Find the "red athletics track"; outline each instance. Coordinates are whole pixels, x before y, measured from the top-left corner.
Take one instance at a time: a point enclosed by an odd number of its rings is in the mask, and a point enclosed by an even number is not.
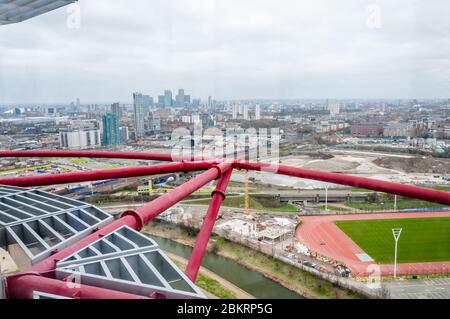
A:
[[[308,216],[302,217],[302,225],[296,230],[296,237],[302,241],[309,249],[319,254],[341,262],[351,269],[354,276],[363,276],[374,275],[374,268],[367,268],[374,262],[362,262],[355,254],[366,253],[333,223],[334,221],[343,220],[385,219],[436,217],[450,217],[450,212],[426,212],[404,213],[362,214],[322,216]],[[450,273],[450,262],[443,262],[411,263],[398,264],[397,271],[398,275]],[[393,264],[379,265],[381,275],[393,275]]]

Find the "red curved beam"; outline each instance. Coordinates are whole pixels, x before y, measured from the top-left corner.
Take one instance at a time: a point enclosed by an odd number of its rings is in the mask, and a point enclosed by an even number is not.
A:
[[[201,171],[209,168],[211,164],[203,162],[183,162],[179,163],[171,163],[158,165],[138,167],[133,167],[85,172],[77,172],[49,175],[32,176],[26,177],[2,178],[0,180],[0,184],[14,186],[23,187],[44,186],[62,184],[104,180],[109,179],[133,177],[145,176],[188,171]]]
[[[122,159],[142,160],[163,161],[173,162],[182,161],[199,161],[206,160],[205,158],[192,156],[178,156],[170,154],[156,153],[144,153],[113,151],[77,151],[55,150],[33,150],[29,151],[0,151],[0,157],[32,157],[53,158],[51,157],[78,158],[82,157],[89,158],[99,158]]]
[[[195,282],[205,253],[207,248],[208,242],[212,234],[215,223],[222,203],[225,199],[226,190],[228,186],[232,173],[232,169],[230,169],[224,173],[218,182],[216,188],[213,192],[211,202],[199,233],[198,233],[196,242],[188,262],[185,273],[191,281]]]
[[[191,194],[213,180],[221,176],[222,172],[227,170],[232,164],[221,163],[173,190],[159,197],[148,204],[135,211],[129,211],[122,214],[122,217],[103,228],[84,238],[75,244],[67,248],[32,266],[29,271],[40,273],[45,273],[56,268],[56,263],[80,249],[85,247],[102,237],[125,225],[137,230],[141,230],[148,221],[157,216],[178,202]]]
[[[23,274],[23,275],[7,277],[8,289],[8,298],[15,299],[33,299],[33,293],[36,291],[61,296],[68,298],[81,299],[152,299],[147,297],[103,288],[78,284],[69,285],[67,282],[50,278],[44,277],[34,274]]]
[[[86,246],[99,238],[108,234],[124,224],[139,230],[149,221],[211,181],[222,176],[233,168],[261,171],[315,180],[332,183],[365,188],[377,191],[396,194],[450,205],[450,193],[406,185],[341,174],[316,171],[279,165],[274,166],[267,164],[244,162],[226,162],[222,160],[220,164],[210,162],[194,163],[180,163],[171,165],[170,169],[181,168],[180,164],[185,168],[192,164],[191,168],[204,169],[209,168],[208,170],[175,189],[135,211],[127,211],[120,218],[104,228],[81,240],[76,244],[64,250],[33,266],[30,270],[39,273],[45,273],[54,269],[57,261]],[[174,160],[170,155],[158,154],[155,158],[154,154],[136,153],[82,151],[78,152],[44,151],[27,151],[25,152],[0,152],[0,157],[11,156],[18,157],[82,157],[143,159],[150,160]],[[46,278],[31,275],[35,278],[30,278],[20,283],[23,288],[9,287],[8,291],[12,289],[17,292],[12,296],[24,298],[29,297],[30,288],[37,285],[45,285]],[[72,178],[72,180],[84,178],[96,178],[92,174],[99,174],[99,172],[82,172],[77,175],[63,176],[63,179]],[[138,171],[125,171],[128,169],[122,169],[123,177],[139,173]],[[161,173],[161,165],[147,168],[146,174],[158,168],[157,173]],[[55,289],[61,288],[61,281],[54,281],[48,285],[56,285]],[[109,293],[99,291],[97,297],[107,298]],[[111,178],[111,171],[109,171],[99,179],[106,179]],[[30,274],[25,273],[19,276],[29,278]],[[199,254],[203,253],[204,240]],[[209,210],[215,211],[217,204]],[[133,169],[141,170],[143,168],[128,168]],[[205,230],[205,238],[209,237]],[[207,222],[208,229],[211,224]],[[213,197],[218,197],[217,192]],[[166,169],[170,166],[162,166]],[[17,282],[12,286],[18,286]],[[47,179],[53,176],[44,177]]]
[[[232,165],[231,163],[223,162],[211,168],[207,171],[199,175],[166,194],[158,198],[134,211],[134,210],[127,211],[122,214],[122,216],[133,215],[140,222],[141,228],[151,220],[191,194],[210,182],[222,176],[223,173],[231,169]]]
[[[387,193],[439,203],[446,205],[450,205],[450,193],[448,192],[435,190],[414,186],[396,183],[349,175],[311,170],[280,165],[272,165],[260,163],[239,162],[238,167],[242,169],[261,171],[302,178],[343,185],[367,189],[375,191]]]

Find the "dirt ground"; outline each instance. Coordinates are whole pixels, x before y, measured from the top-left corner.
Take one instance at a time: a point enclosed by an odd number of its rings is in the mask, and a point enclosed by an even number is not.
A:
[[[382,157],[384,158],[379,158],[374,161],[375,164],[385,168],[406,171],[404,172],[411,173],[421,173],[444,174],[450,174],[450,160],[433,158],[406,158]]]

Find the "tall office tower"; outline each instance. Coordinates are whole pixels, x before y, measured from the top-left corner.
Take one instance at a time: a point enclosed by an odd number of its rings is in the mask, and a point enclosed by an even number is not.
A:
[[[245,120],[249,120],[249,108],[247,104],[245,104],[243,108],[243,119]]]
[[[118,146],[120,143],[119,122],[117,117],[116,115],[112,113],[108,113],[108,114],[102,116],[103,130],[103,145],[108,146]]]
[[[340,112],[340,104],[338,103],[333,103],[328,105],[328,110],[330,111],[330,115],[333,116],[335,116],[339,114]]]
[[[185,103],[185,98],[184,89],[179,89],[178,94],[176,97],[176,106],[179,107],[184,107]]]
[[[192,104],[193,107],[199,107],[201,102],[201,100],[199,99],[193,99]]]
[[[119,103],[113,103],[111,106],[111,113],[115,114],[117,118],[118,122],[119,120],[119,123],[122,118],[122,110]]]
[[[80,98],[77,98],[76,101],[76,105],[77,111],[80,107],[81,103],[80,102]]]
[[[161,129],[161,124],[160,117],[158,113],[159,112],[151,112],[149,118],[149,130],[153,132],[154,133],[159,133]]]
[[[133,102],[134,119],[135,137],[137,141],[140,137],[144,137],[144,122],[143,97],[142,93],[133,93],[134,104]]]
[[[172,91],[170,90],[165,90],[164,95],[164,106],[167,107],[172,107],[173,103],[172,98],[173,100],[172,95]]]
[[[158,95],[158,106],[160,107],[164,107],[165,101],[165,97],[164,95],[160,95],[159,97]]]
[[[260,105],[258,104],[256,104],[255,109],[255,120],[257,120],[257,121],[261,119]]]
[[[238,105],[236,104],[233,105],[232,113],[232,117],[233,119],[237,119],[238,117]]]
[[[147,95],[143,95],[143,104],[144,112],[145,114],[149,112],[153,104],[153,98],[151,96]]]
[[[211,109],[213,105],[212,101],[212,97],[210,95],[208,98],[208,109]]]
[[[120,142],[121,144],[126,143],[129,139],[129,128],[125,126],[123,127],[119,127]]]

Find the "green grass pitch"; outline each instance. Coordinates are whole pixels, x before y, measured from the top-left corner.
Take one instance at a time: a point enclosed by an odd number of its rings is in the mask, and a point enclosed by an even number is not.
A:
[[[403,219],[364,220],[336,221],[336,225],[344,232],[361,248],[378,263],[383,264],[392,264],[394,261],[394,238],[392,232],[392,228],[403,228],[398,244],[398,263],[430,262],[445,261],[450,261],[450,218],[405,218]]]

